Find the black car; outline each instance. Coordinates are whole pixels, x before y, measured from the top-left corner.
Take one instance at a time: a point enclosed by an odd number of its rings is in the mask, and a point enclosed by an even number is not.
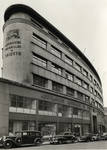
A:
[[[89,133],[84,134],[86,135],[81,136],[79,141],[82,142],[86,142],[93,141],[93,134]]]
[[[38,131],[18,131],[20,132],[15,132],[15,135],[8,136],[4,136],[0,138],[0,144],[2,144],[4,148],[12,148],[14,146],[20,146],[28,144],[35,144],[36,145],[41,143],[42,141],[42,137],[40,132]]]
[[[77,139],[71,132],[65,132],[58,135],[55,135],[50,138],[50,143],[52,144],[56,144],[69,143],[73,143],[78,140]]]

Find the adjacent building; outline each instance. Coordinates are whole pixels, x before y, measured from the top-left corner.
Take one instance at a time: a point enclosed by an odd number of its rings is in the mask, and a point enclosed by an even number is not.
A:
[[[45,135],[58,133],[64,131],[70,131],[74,132],[79,135],[83,135],[85,133],[90,132],[95,133],[104,131],[104,116],[103,101],[102,86],[100,78],[97,72],[93,66],[83,53],[67,38],[51,24],[30,7],[21,4],[17,4],[9,7],[5,12],[4,17],[5,23],[3,27],[4,36],[3,51],[3,63],[2,78],[0,80],[0,120],[2,120],[0,124],[0,134],[8,134],[9,129],[13,132],[20,130],[35,130],[33,129],[39,130]]]

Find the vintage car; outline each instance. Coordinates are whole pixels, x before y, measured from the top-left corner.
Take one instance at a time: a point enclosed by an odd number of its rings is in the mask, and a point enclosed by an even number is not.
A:
[[[50,144],[56,144],[69,143],[73,143],[77,141],[78,139],[70,132],[65,132],[63,133],[59,134],[61,135],[55,135],[50,138]]]
[[[82,142],[86,142],[93,141],[93,134],[89,133],[84,134],[86,135],[81,136],[79,141]]]
[[[107,133],[105,132],[100,136],[100,140],[107,140]]]
[[[3,147],[7,149],[8,148],[12,148],[14,146],[20,146],[24,145],[28,144],[26,145],[31,144],[35,144],[36,145],[41,143],[42,141],[42,137],[40,132],[38,131],[18,131],[20,132],[15,132],[15,134],[13,135],[8,136],[4,136],[0,138],[0,145],[1,143]]]

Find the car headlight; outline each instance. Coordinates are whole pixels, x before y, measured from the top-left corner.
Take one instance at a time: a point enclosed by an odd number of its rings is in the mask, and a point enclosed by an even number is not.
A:
[[[3,136],[3,140],[7,139],[6,138],[6,136]]]
[[[0,142],[2,139],[2,137],[0,137]]]

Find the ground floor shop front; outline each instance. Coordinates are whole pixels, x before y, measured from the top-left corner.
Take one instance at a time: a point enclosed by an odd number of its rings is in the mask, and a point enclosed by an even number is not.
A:
[[[13,132],[21,130],[39,130],[44,134],[42,135],[58,134],[61,132],[67,131],[71,131],[76,134],[78,135],[82,135],[90,132],[94,133],[99,132],[97,131],[102,132],[102,126],[104,126],[103,113],[102,111],[92,107],[91,105],[85,103],[78,99],[74,99],[68,96],[63,95],[44,89],[39,88],[41,87],[33,87],[6,80],[2,79],[0,82],[0,121],[1,119],[0,128],[0,136],[5,135],[9,133],[9,131]]]

